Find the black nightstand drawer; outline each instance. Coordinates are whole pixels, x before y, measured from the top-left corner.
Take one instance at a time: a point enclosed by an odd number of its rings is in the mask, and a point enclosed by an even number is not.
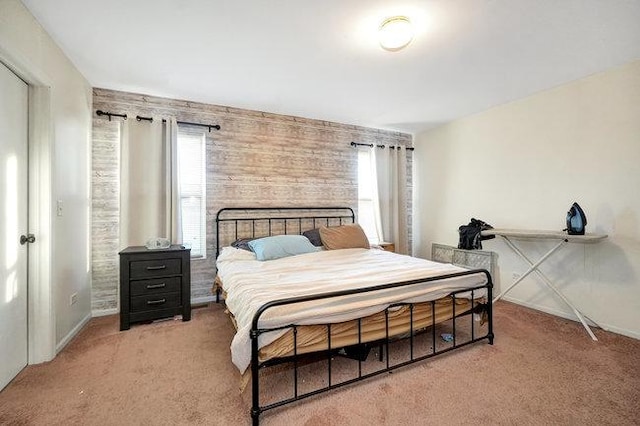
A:
[[[157,294],[175,292],[180,292],[181,277],[167,277],[165,278],[161,278],[135,281],[131,281],[130,286],[130,292],[131,296],[136,296],[152,294]]]
[[[130,308],[131,312],[138,312],[147,311],[177,307],[181,305],[181,296],[179,291],[174,293],[169,293],[131,297],[131,304]]]
[[[139,261],[132,261],[130,264],[130,276],[132,279],[137,278],[146,278],[181,274],[181,259],[177,258],[171,258],[165,259]]]

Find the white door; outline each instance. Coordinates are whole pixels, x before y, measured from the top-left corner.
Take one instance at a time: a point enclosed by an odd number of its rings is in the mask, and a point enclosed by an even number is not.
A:
[[[27,233],[27,204],[28,152],[27,148],[28,134],[28,86],[0,62],[0,389],[4,388],[27,364],[27,244],[21,245],[20,236]]]

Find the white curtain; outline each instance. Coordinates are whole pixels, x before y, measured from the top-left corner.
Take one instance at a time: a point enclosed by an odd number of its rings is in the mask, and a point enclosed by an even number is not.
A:
[[[183,244],[182,225],[180,187],[179,175],[180,176],[177,139],[178,126],[175,118],[168,118],[165,124],[164,146],[166,147],[168,154],[165,159],[167,180],[166,185],[166,193],[165,198],[167,215],[165,227],[168,236],[173,244]]]
[[[381,233],[384,241],[394,243],[396,252],[403,254],[408,254],[407,205],[406,162],[406,147],[397,147],[393,149],[389,147],[375,148],[376,167],[379,208],[379,215],[382,229]]]
[[[149,238],[156,237],[169,238],[174,245],[182,243],[178,188],[177,151],[177,124],[175,119],[168,119],[163,125],[162,118],[154,117],[152,122],[144,120],[139,121],[130,119],[122,121],[121,134],[120,202],[120,246],[144,245]],[[136,114],[128,114],[130,118]]]

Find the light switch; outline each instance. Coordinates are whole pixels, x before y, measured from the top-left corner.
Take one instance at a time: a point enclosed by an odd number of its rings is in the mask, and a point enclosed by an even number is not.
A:
[[[63,201],[61,200],[57,200],[57,216],[63,216]]]

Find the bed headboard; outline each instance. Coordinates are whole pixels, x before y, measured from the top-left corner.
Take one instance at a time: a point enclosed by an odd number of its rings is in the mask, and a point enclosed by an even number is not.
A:
[[[276,235],[301,234],[305,231],[322,226],[337,226],[351,223],[355,223],[355,214],[352,208],[348,207],[258,207],[248,208],[235,207],[220,209],[216,215],[216,258],[219,254],[220,248],[228,245],[240,238],[251,238]]]

